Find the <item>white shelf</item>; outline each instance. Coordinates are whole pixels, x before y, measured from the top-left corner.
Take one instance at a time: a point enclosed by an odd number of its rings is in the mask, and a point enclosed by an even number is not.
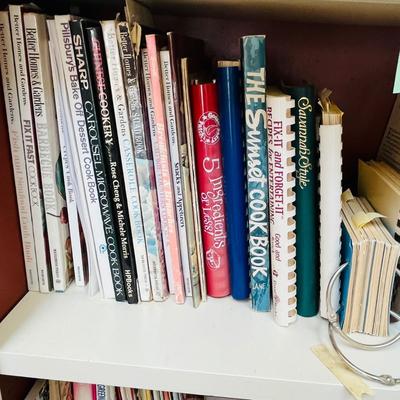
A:
[[[0,325],[0,374],[138,387],[258,400],[315,399],[351,399],[346,391],[312,353],[309,347],[327,341],[327,323],[318,318],[307,319],[299,318],[298,322],[289,328],[280,328],[272,320],[270,314],[262,314],[251,311],[248,303],[236,302],[231,299],[211,299],[195,311],[189,302],[181,307],[172,302],[143,304],[136,306],[91,298],[82,290],[72,287],[64,294],[43,295],[29,292]],[[346,352],[365,367],[377,372],[400,375],[400,345],[390,350],[369,353],[353,350]],[[390,388],[372,383],[377,399],[400,399],[400,388]]]
[[[196,16],[223,17],[234,17],[269,18],[281,20],[294,20],[302,22],[309,21],[326,23],[325,22],[357,24],[400,25],[400,0],[278,0],[162,0],[141,0],[141,2],[157,13]]]

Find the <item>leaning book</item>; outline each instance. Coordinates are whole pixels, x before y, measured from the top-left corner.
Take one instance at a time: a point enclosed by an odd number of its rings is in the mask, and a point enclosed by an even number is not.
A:
[[[150,128],[147,118],[147,102],[143,75],[139,69],[140,58],[134,49],[128,24],[121,21],[118,25],[118,38],[124,82],[126,96],[129,119],[133,144],[134,158],[126,160],[125,165],[131,167],[132,183],[133,187],[135,178],[139,187],[140,201],[133,210],[143,219],[143,225],[146,243],[148,265],[153,301],[163,301],[168,295],[168,289],[161,233],[161,229],[155,181],[155,176],[151,148]]]
[[[49,249],[53,278],[54,291],[65,291],[73,276],[72,249],[69,244],[70,240],[66,202],[66,197],[59,140],[57,133],[57,126],[50,61],[46,20],[44,15],[33,13],[24,13],[25,37],[30,77],[30,83],[38,149],[47,227],[48,233]]]

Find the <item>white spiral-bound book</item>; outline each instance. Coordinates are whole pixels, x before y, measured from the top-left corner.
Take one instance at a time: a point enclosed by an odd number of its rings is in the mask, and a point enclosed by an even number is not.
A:
[[[320,138],[319,151],[320,149],[320,286],[320,313],[322,317],[327,318],[327,311],[326,292],[329,281],[331,277],[338,268],[340,264],[341,236],[341,217],[340,212],[341,208],[342,178],[342,174],[341,170],[342,166],[342,125],[321,125],[319,130]],[[337,311],[339,304],[339,281],[336,281],[332,295],[332,305]]]
[[[326,295],[327,288],[331,277],[339,267],[341,259],[341,205],[342,183],[342,113],[335,104],[331,103],[329,99],[330,91],[325,89],[320,95],[320,104],[322,108],[322,122],[319,129],[320,173],[319,177],[320,183],[320,315],[324,318],[328,318]],[[339,281],[337,280],[332,292],[331,300],[334,310],[338,310],[340,295]]]
[[[269,187],[270,228],[271,244],[271,254],[273,305],[273,317],[280,326],[287,326],[296,320],[297,313],[296,308],[296,264],[295,259],[296,253],[295,218],[295,195],[294,191],[295,181],[295,165],[293,161],[295,150],[292,144],[294,140],[294,134],[291,130],[294,120],[290,110],[295,106],[294,102],[289,96],[274,88],[269,88],[267,92],[267,119],[268,141]]]

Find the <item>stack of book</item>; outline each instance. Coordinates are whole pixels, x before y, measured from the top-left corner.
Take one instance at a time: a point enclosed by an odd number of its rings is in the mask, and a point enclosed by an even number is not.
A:
[[[320,122],[317,89],[309,84],[294,86],[284,83],[276,87],[267,85],[266,35],[244,36],[240,42],[240,60],[220,60],[215,71],[205,54],[203,41],[172,32],[157,33],[132,21],[136,19],[95,21],[68,15],[48,16],[21,6],[9,6],[9,10],[0,12],[0,61],[6,106],[28,286],[29,290],[46,293],[52,290],[64,292],[74,278],[76,286],[87,286],[91,295],[100,291],[103,297],[133,303],[164,300],[171,294],[179,305],[190,299],[195,308],[209,296],[222,297],[230,295],[237,300],[251,299],[251,307],[260,312],[272,311],[277,324],[288,326],[300,316],[326,315],[325,291],[330,277],[340,263],[341,237],[341,158],[342,112],[329,99],[330,91],[323,90],[318,97],[323,117]],[[390,269],[383,291],[389,291],[395,270]],[[336,286],[334,296],[338,308],[340,292]]]
[[[89,384],[77,383],[49,380],[37,380],[24,400],[203,400],[204,396],[144,389],[138,389],[121,387],[117,387],[99,384]]]

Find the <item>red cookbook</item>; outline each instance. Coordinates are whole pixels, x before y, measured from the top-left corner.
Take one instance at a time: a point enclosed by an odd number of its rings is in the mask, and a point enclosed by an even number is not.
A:
[[[196,163],[201,220],[203,244],[206,272],[207,294],[214,297],[222,297],[230,294],[229,269],[225,215],[223,183],[222,158],[220,136],[220,128],[217,95],[217,88],[215,83],[208,83],[191,85],[191,92],[192,112],[195,141]]]

